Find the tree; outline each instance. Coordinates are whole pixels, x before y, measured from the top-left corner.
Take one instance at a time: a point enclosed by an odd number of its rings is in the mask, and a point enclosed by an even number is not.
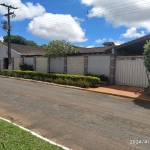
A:
[[[145,58],[144,63],[146,68],[149,73],[150,71],[150,40],[148,41],[147,42],[144,46],[144,54]]]
[[[38,46],[36,42],[35,44],[35,42],[31,40],[27,40],[26,43],[27,41],[27,45],[32,46]]]
[[[48,45],[43,44],[42,47],[44,50],[44,56],[47,57],[53,57],[53,58],[65,56],[68,54],[76,54],[78,51],[78,49],[70,43],[68,42],[56,40],[55,41],[51,41]]]
[[[12,35],[11,36],[11,43],[16,44],[26,45],[33,46],[37,46],[37,45],[34,41],[28,40],[27,40],[21,36],[16,35],[18,36]],[[8,43],[8,36],[4,36],[3,38],[5,43]]]
[[[1,41],[0,39],[0,43],[4,43]]]

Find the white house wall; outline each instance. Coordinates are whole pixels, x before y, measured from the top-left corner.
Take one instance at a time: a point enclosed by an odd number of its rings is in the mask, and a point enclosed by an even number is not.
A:
[[[3,58],[8,58],[8,57],[7,53],[8,49],[5,45],[0,44],[0,60],[3,60]],[[12,58],[15,57],[13,58],[17,57],[21,57],[19,53],[18,53],[13,50],[11,50],[11,56]]]
[[[41,72],[46,72],[47,74],[48,69],[47,71],[48,67],[48,58],[36,57],[36,71]]]
[[[71,57],[67,57],[67,74],[73,74],[80,75],[84,75],[84,56],[73,56]]]
[[[63,73],[64,73],[64,57],[60,57],[62,58],[55,58],[57,59],[51,58],[50,59],[50,72]]]
[[[110,74],[110,56],[102,55],[91,55],[93,56],[88,56],[88,73],[96,75],[106,75],[108,78]]]

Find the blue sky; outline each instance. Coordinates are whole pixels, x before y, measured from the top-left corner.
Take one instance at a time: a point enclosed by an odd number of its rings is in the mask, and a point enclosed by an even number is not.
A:
[[[150,4],[149,0],[125,0],[127,1],[119,0],[80,0],[12,0],[0,0],[0,3],[5,3],[20,8],[17,10],[11,10],[16,13],[16,17],[11,19],[11,34],[15,35],[19,35],[24,37],[29,40],[33,40],[39,44],[46,44],[52,40],[65,40],[71,42],[75,45],[87,47],[95,47],[102,46],[103,42],[113,41],[117,45],[140,37],[149,34],[150,30],[150,20],[149,16],[150,10]],[[6,8],[0,6],[0,17],[2,22],[4,19],[3,14],[7,13]],[[0,39],[7,34],[0,28]]]

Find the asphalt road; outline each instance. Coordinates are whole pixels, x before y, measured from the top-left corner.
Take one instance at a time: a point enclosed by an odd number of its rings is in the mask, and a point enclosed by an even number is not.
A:
[[[0,78],[0,116],[6,118],[27,128],[37,132],[43,136],[48,138],[60,144],[62,144],[74,150],[132,150],[136,149],[145,150],[150,150],[150,102],[145,102],[134,100],[116,97],[95,93],[71,89],[52,86],[44,85],[38,83],[28,82],[4,78]],[[149,143],[145,140],[149,140]]]

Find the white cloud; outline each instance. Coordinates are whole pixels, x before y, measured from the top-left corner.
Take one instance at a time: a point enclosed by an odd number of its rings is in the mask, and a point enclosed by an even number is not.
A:
[[[34,35],[45,39],[54,40],[65,40],[71,42],[86,42],[87,40],[87,38],[85,38],[85,33],[83,29],[80,26],[79,22],[77,21],[70,15],[57,14],[45,13],[44,15],[37,17],[33,18],[33,20],[29,23],[28,28],[29,31]]]
[[[74,17],[74,20],[78,22],[83,22],[86,21],[82,18]]]
[[[16,17],[11,19],[13,20],[17,20],[30,19],[37,16],[43,15],[45,12],[45,8],[38,3],[34,5],[32,2],[28,2],[24,4],[20,1],[22,0],[5,0],[5,3],[4,0],[0,0],[0,3],[3,3],[11,5],[15,7],[19,7],[17,8],[19,9],[11,10],[13,13],[13,10],[16,15]],[[0,6],[0,14],[2,14],[2,15],[7,13],[6,8],[2,6]]]
[[[137,33],[137,29],[134,27],[131,28],[126,31],[127,32],[121,35],[121,36],[125,38],[137,38],[141,37],[145,35],[144,31],[142,31],[139,33]]]
[[[102,38],[104,39],[98,39],[94,42],[99,43],[104,43],[106,40],[106,38]]]
[[[90,45],[92,46],[88,46],[85,48],[94,48],[96,46],[94,45]]]
[[[3,37],[0,37],[0,39],[3,43]]]
[[[126,42],[119,40],[110,39],[109,41],[112,42],[116,43],[114,44],[116,45],[120,45]]]
[[[114,1],[106,0],[80,0],[82,4],[89,6],[92,6],[92,9],[90,10],[89,17],[105,17],[106,21],[113,24],[115,26],[125,26],[129,28],[134,27],[138,29],[139,28],[144,28],[150,31],[150,16],[149,18],[150,10],[149,8],[150,6],[149,0],[137,1],[133,0],[124,1],[112,0]]]

